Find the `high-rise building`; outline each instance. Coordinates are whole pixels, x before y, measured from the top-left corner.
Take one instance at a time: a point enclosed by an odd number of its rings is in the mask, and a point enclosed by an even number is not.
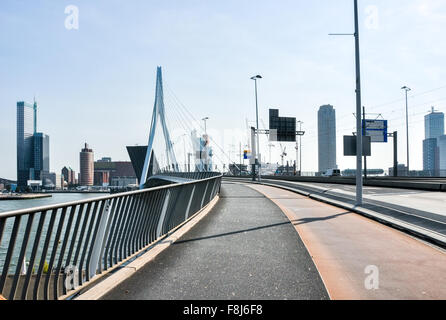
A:
[[[43,133],[34,133],[33,148],[34,152],[33,156],[34,180],[42,180],[42,173],[46,173],[50,171],[49,158],[49,136]]]
[[[336,119],[335,110],[332,105],[324,105],[319,108],[318,114],[318,168],[319,172],[323,172],[329,169],[337,168],[336,159]]]
[[[37,103],[30,104],[22,101],[17,103],[17,184],[22,187],[27,185],[27,180],[43,180],[43,175],[49,172],[50,169],[49,164],[49,136],[43,133],[37,131]]]
[[[444,113],[442,112],[438,112],[434,111],[434,107],[432,107],[432,112],[425,116],[425,139],[436,138],[440,136],[444,135]]]
[[[17,102],[17,182],[18,186],[27,186],[27,180],[34,180],[33,159],[33,136],[36,131],[35,114],[35,110],[37,106],[35,102],[34,105],[21,101],[23,102]]]
[[[79,184],[82,186],[92,186],[94,181],[94,154],[92,149],[90,149],[87,143],[85,143],[85,147],[81,150],[80,155],[80,179]]]
[[[442,159],[442,152],[443,153],[446,153],[446,148],[444,152],[440,151],[440,137],[444,136],[444,113],[434,111],[434,107],[432,107],[432,111],[425,116],[425,140],[423,140],[423,169],[428,175],[435,176],[439,174],[440,167],[440,163]],[[446,161],[446,155],[443,156]]]
[[[439,166],[438,164],[439,172],[439,176],[446,176],[446,135],[443,135],[437,138],[438,148],[438,154],[439,154],[438,158]]]
[[[437,142],[437,138],[431,138],[423,140],[423,170],[430,176],[434,176],[438,175],[439,165],[439,150]]]

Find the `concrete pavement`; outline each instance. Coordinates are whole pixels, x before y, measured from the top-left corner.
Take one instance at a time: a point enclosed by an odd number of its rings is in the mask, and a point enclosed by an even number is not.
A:
[[[190,231],[167,250],[159,254],[154,260],[143,267],[132,276],[109,292],[103,299],[188,299],[194,300],[207,299],[251,299],[255,300],[270,299],[329,299],[328,294],[313,261],[298,234],[283,212],[270,200],[258,192],[246,186],[223,182],[221,190],[221,198],[213,210]]]

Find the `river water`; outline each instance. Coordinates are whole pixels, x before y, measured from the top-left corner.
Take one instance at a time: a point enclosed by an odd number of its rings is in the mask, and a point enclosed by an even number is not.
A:
[[[52,197],[24,200],[0,200],[0,214],[9,211],[43,206],[69,202],[101,197],[108,195],[108,193],[100,194],[102,193],[53,193]],[[3,267],[9,243],[9,239],[11,234],[14,218],[7,218],[2,238],[0,234],[0,274],[2,274]],[[24,218],[20,225],[17,242],[16,243],[18,247],[21,243],[20,240],[23,236],[27,218]],[[19,250],[14,250],[13,258],[11,262],[11,268],[8,273],[12,272],[19,254]],[[34,233],[37,226],[38,218],[37,216],[33,225],[32,234]],[[42,234],[45,234],[46,229],[50,219],[46,219]],[[28,258],[32,247],[28,246],[27,251]],[[41,248],[39,245],[39,252]]]
[[[49,205],[57,204],[59,203],[75,201],[104,196],[109,194],[89,193],[54,193],[51,197],[35,199],[23,200],[0,200],[0,213],[3,212],[34,207]]]

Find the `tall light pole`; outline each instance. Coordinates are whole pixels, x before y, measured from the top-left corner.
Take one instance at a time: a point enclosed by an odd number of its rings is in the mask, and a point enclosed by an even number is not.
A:
[[[206,117],[201,119],[203,122],[204,120],[204,126],[205,130],[204,130],[206,135],[207,135],[206,120],[209,120],[209,117]]]
[[[361,92],[360,69],[360,62],[359,29],[358,0],[354,0],[354,14],[355,34],[329,34],[330,35],[346,35],[350,36],[353,35],[355,38],[355,55],[356,77],[356,138],[356,183],[356,205],[361,206],[363,201],[362,197],[363,189],[362,166],[362,121],[361,112],[362,114],[361,105]]]
[[[409,163],[409,141],[408,122],[408,92],[412,90],[409,87],[405,86],[400,89],[405,90],[406,109],[406,130],[407,148],[407,172],[408,176],[410,174]]]
[[[357,153],[356,158],[357,162],[356,175],[356,205],[362,205],[362,189],[363,185],[362,166],[362,135],[361,100],[361,93],[360,70],[360,63],[359,40],[359,32],[358,1],[354,0],[355,22],[355,47],[356,81],[356,147]]]
[[[262,76],[258,75],[251,77],[251,79],[255,81],[255,90],[256,110],[256,139],[257,143],[256,154],[256,163],[259,167],[258,172],[258,180],[260,183],[261,179],[260,169],[261,165],[261,159],[259,159],[260,150],[259,141],[259,126],[258,111],[258,107],[257,88],[257,81],[258,79],[262,79]]]
[[[300,134],[299,136],[299,176],[301,176],[302,172],[302,144],[301,140],[302,136]],[[299,125],[299,130],[301,133],[302,129],[302,125],[303,123],[302,121],[298,121]],[[296,160],[297,162],[297,159]]]

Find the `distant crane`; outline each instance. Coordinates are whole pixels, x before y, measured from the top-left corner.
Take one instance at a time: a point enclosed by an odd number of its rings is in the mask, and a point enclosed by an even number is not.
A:
[[[271,148],[276,146],[272,143],[270,143],[268,144],[269,150],[269,163],[271,163]]]
[[[283,168],[284,164],[284,157],[288,156],[287,155],[286,150],[286,145],[284,148],[280,142],[281,153],[280,158],[281,156],[281,164]]]

